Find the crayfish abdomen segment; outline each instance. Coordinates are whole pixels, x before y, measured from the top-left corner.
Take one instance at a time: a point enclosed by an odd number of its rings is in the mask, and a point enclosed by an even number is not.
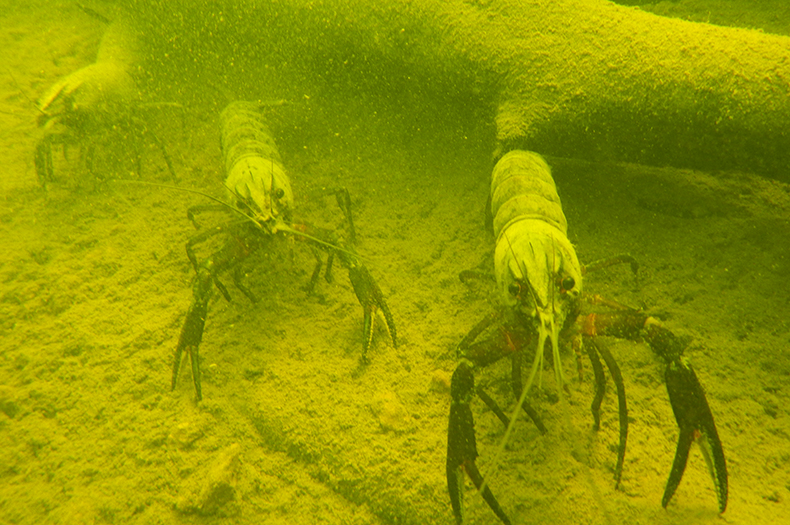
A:
[[[513,220],[530,218],[544,221],[558,229],[563,235],[567,234],[567,223],[550,169],[543,158],[535,153],[517,150],[509,152],[498,161],[492,173],[491,190],[491,204],[494,221],[494,233],[498,237],[504,228]]]

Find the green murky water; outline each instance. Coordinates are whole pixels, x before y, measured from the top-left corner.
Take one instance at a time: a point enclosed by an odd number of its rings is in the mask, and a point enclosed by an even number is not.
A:
[[[444,84],[426,85],[422,78],[365,76],[407,64],[380,64],[365,46],[347,53],[352,64],[321,64],[320,57],[293,57],[276,42],[244,46],[267,38],[245,25],[237,39],[216,42],[217,55],[188,65],[190,45],[160,44],[150,31],[142,37],[139,110],[129,128],[85,131],[97,145],[92,174],[78,147],[53,149],[55,181],[42,190],[32,158],[42,134],[34,101],[57,81],[93,62],[107,26],[69,2],[39,2],[2,9],[2,58],[0,225],[0,523],[453,523],[444,474],[449,381],[459,340],[491,308],[496,296],[483,284],[462,285],[457,274],[487,261],[494,242],[482,225],[496,134],[490,95],[496,84],[457,65]],[[587,363],[579,382],[571,351],[565,352],[571,395],[557,402],[547,373],[547,394],[534,400],[550,431],[544,436],[522,421],[491,486],[514,523],[741,523],[790,522],[790,415],[790,349],[787,289],[790,198],[787,185],[746,173],[716,173],[580,160],[570,151],[549,158],[579,258],[585,262],[628,251],[641,263],[639,279],[616,267],[587,277],[585,291],[666,315],[668,327],[695,338],[687,353],[705,386],[729,463],[730,503],[722,519],[701,454],[694,450],[683,482],[667,511],[659,505],[678,436],[658,362],[642,343],[611,341],[625,378],[631,423],[621,490],[611,481],[618,435],[616,400],[608,393],[600,432],[591,432],[592,371]],[[202,343],[204,401],[196,406],[188,372],[170,393],[171,360],[191,297],[192,269],[183,247],[194,231],[185,210],[208,201],[197,194],[111,181],[122,177],[172,184],[158,139],[172,159],[178,185],[225,198],[217,118],[229,99],[272,97],[291,101],[273,114],[271,124],[295,192],[298,218],[330,228],[343,220],[327,188],[346,187],[351,195],[359,248],[393,310],[401,344],[393,349],[383,328],[376,331],[368,366],[360,367],[362,310],[341,267],[309,297],[303,290],[315,258],[302,243],[280,242],[244,261],[244,281],[260,300],[254,305],[230,285],[231,303],[214,294]],[[644,8],[697,21],[710,7],[710,21],[782,33],[770,11],[735,9],[736,2],[661,2]],[[504,429],[480,402],[474,404],[481,469],[486,470]],[[512,407],[507,365],[501,362],[477,376],[501,403]],[[469,490],[471,523],[496,523],[496,516]],[[134,12],[136,23],[150,29],[162,10]],[[203,226],[223,223],[226,213],[202,215]],[[203,257],[221,245],[220,237],[198,247]],[[113,5],[98,3],[90,7],[113,18]],[[152,102],[179,103],[184,111],[150,106]],[[206,19],[206,39],[222,23]],[[168,25],[163,35],[184,29]]]

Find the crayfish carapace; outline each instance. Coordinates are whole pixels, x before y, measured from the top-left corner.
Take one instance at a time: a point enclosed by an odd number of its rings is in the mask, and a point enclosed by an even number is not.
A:
[[[335,194],[349,224],[349,243],[341,243],[334,231],[293,222],[293,196],[289,180],[271,134],[262,117],[261,110],[265,103],[238,101],[229,104],[221,114],[221,137],[226,176],[225,184],[235,201],[234,205],[220,205],[224,209],[232,209],[237,216],[224,224],[202,231],[187,242],[186,250],[196,274],[193,284],[193,300],[186,317],[176,349],[172,370],[172,390],[176,387],[184,352],[189,353],[197,401],[202,399],[199,347],[202,340],[209,301],[215,286],[228,301],[231,295],[219,278],[221,273],[231,270],[235,286],[254,303],[257,299],[241,282],[239,264],[253,253],[264,248],[275,234],[284,232],[309,244],[316,258],[316,265],[307,288],[310,292],[317,282],[323,263],[318,249],[327,252],[326,279],[331,280],[331,270],[335,257],[348,270],[353,289],[364,310],[363,339],[363,361],[372,342],[376,312],[381,310],[393,344],[397,347],[396,328],[382,291],[352,246],[355,241],[348,191],[340,190]],[[201,260],[195,255],[194,247],[212,237],[224,233],[228,238],[217,251]],[[196,226],[195,213],[209,209],[218,209],[218,205],[205,205],[189,209],[188,215]]]
[[[579,357],[583,349],[590,358],[596,381],[596,393],[592,405],[595,431],[599,428],[600,408],[605,388],[605,376],[600,357],[604,360],[616,384],[619,408],[620,436],[615,477],[618,485],[622,472],[628,429],[628,420],[624,385],[616,360],[598,336],[610,336],[645,341],[665,365],[665,380],[671,405],[680,430],[675,458],[661,503],[666,508],[683,476],[692,442],[700,443],[717,492],[719,512],[726,510],[728,491],[726,461],[709,405],[695,372],[683,355],[687,342],[676,336],[653,317],[644,312],[592,296],[589,301],[582,296],[582,277],[587,271],[618,262],[630,262],[636,272],[636,264],[628,255],[584,267],[579,264],[575,251],[567,237],[567,224],[549,167],[540,155],[516,149],[503,156],[493,170],[490,195],[490,213],[497,242],[495,254],[495,276],[503,307],[480,321],[461,342],[458,349],[461,360],[452,377],[446,468],[448,487],[454,514],[458,523],[464,522],[463,503],[464,471],[468,475],[489,506],[502,522],[509,524],[510,520],[494,496],[475,462],[478,456],[471,402],[476,393],[507,428],[497,455],[502,451],[513,430],[517,415],[523,410],[543,434],[547,431],[538,413],[527,401],[530,390],[542,369],[545,354],[551,355],[559,392],[567,387],[559,352],[560,344],[572,345]],[[483,388],[475,386],[474,371],[506,357],[512,362],[511,386],[519,403],[509,418]],[[605,304],[613,311],[600,314],[582,314],[585,303]],[[526,386],[522,380],[522,362],[532,358]],[[498,464],[495,455],[492,470]]]

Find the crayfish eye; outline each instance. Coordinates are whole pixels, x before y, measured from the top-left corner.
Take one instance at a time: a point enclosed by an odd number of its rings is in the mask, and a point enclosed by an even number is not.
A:
[[[574,288],[575,284],[576,284],[574,278],[570,276],[568,276],[561,280],[561,287],[563,291],[568,291]]]
[[[508,292],[514,297],[518,297],[520,294],[521,290],[521,286],[520,284],[516,282],[512,282],[508,287]]]
[[[284,190],[281,188],[277,188],[274,192],[274,194],[277,199],[282,199],[285,194]]]

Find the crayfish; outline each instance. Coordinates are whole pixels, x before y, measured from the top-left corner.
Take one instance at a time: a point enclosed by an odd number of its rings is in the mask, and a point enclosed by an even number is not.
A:
[[[237,101],[229,104],[221,113],[221,137],[226,176],[225,184],[236,202],[229,208],[240,215],[224,224],[201,232],[187,242],[186,250],[196,274],[193,284],[193,300],[184,322],[176,350],[172,370],[172,390],[176,387],[184,352],[189,353],[197,401],[202,400],[199,346],[202,340],[209,302],[215,286],[229,302],[230,294],[219,278],[220,273],[232,270],[234,285],[254,303],[257,298],[240,282],[239,264],[251,254],[265,248],[276,234],[287,233],[310,244],[316,259],[316,265],[307,288],[308,292],[315,286],[323,265],[318,249],[328,252],[325,276],[330,281],[333,262],[336,257],[347,270],[353,289],[364,310],[363,339],[363,363],[373,339],[376,312],[381,310],[393,345],[397,346],[396,330],[393,318],[380,288],[353,248],[355,237],[348,192],[342,189],[336,192],[338,202],[346,215],[349,225],[351,244],[341,245],[336,235],[330,230],[293,222],[293,195],[290,183],[274,141],[261,113],[266,103]],[[199,261],[195,253],[194,246],[218,234],[227,234],[227,240],[215,253]],[[204,205],[188,210],[189,217],[196,226],[194,212],[218,207]]]
[[[512,432],[518,414],[523,410],[542,433],[548,432],[539,415],[527,400],[536,378],[540,378],[546,356],[552,361],[558,391],[567,389],[560,353],[560,345],[572,345],[580,359],[582,349],[588,356],[594,369],[596,392],[592,405],[595,431],[599,429],[600,411],[606,383],[601,357],[612,375],[618,394],[620,433],[615,479],[616,486],[620,483],[628,433],[628,421],[625,390],[620,370],[614,357],[599,336],[612,336],[646,342],[665,365],[665,380],[671,405],[680,430],[676,453],[661,504],[667,506],[683,476],[692,443],[699,443],[709,468],[717,494],[719,513],[727,507],[728,485],[726,461],[715,423],[703,389],[692,366],[683,356],[688,343],[663,326],[660,321],[644,312],[593,296],[589,302],[607,305],[612,312],[583,314],[582,278],[588,271],[619,262],[630,262],[636,272],[636,262],[629,256],[621,256],[585,267],[579,264],[574,248],[567,237],[567,224],[549,167],[540,155],[515,149],[502,157],[494,167],[491,181],[489,218],[497,239],[495,254],[495,279],[502,304],[501,309],[487,316],[472,329],[457,347],[461,360],[452,377],[447,452],[446,474],[453,511],[458,523],[463,523],[463,471],[468,475],[491,509],[504,524],[512,523],[474,462],[478,456],[471,402],[476,393],[507,427],[500,451]],[[510,418],[481,387],[475,388],[474,371],[506,357],[512,362],[511,386],[518,403]],[[525,386],[522,380],[522,362],[532,358]]]
[[[39,99],[37,106],[40,113],[38,124],[44,131],[36,146],[34,158],[38,180],[44,186],[55,180],[53,147],[61,147],[65,157],[70,146],[80,148],[80,159],[89,173],[95,174],[95,159],[98,146],[109,147],[115,144],[131,145],[137,173],[141,171],[141,138],[148,137],[155,143],[162,153],[171,177],[175,180],[175,173],[171,160],[163,143],[149,127],[143,117],[148,110],[170,107],[182,112],[180,104],[143,102],[138,84],[139,70],[137,37],[126,21],[120,19],[111,23],[101,41],[95,62],[70,74],[53,84]],[[117,157],[109,160],[116,161],[126,155],[119,148],[111,151]]]

